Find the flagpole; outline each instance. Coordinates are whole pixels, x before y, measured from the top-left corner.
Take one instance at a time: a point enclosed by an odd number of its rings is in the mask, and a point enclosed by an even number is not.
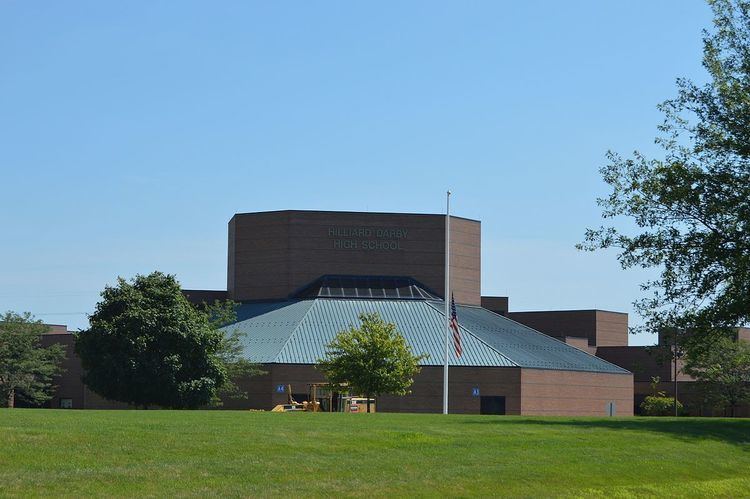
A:
[[[445,347],[443,391],[443,414],[448,414],[448,368],[449,364],[450,320],[449,300],[450,296],[450,276],[449,272],[450,264],[450,198],[451,192],[447,190],[446,205],[445,234],[445,284],[444,288],[445,316]]]

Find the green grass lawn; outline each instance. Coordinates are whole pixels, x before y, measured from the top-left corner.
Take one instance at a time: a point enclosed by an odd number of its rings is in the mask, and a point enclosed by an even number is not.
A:
[[[545,497],[709,496],[750,497],[750,420],[706,419],[648,419],[550,418],[441,415],[377,414],[364,415],[215,411],[80,411],[0,409],[0,495],[98,495],[201,496],[218,494],[235,496],[280,495],[474,496],[479,495]]]

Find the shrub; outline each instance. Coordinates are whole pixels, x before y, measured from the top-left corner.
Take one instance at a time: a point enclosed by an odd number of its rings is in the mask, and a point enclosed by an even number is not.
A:
[[[661,395],[653,395],[651,396],[647,396],[640,405],[641,410],[643,415],[648,416],[674,416],[674,398]],[[677,400],[677,411],[678,415],[682,414],[684,409],[682,404]]]

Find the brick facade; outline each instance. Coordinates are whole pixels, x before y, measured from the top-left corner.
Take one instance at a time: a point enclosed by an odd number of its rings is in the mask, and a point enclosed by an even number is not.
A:
[[[238,301],[253,300],[285,299],[297,290],[325,274],[396,276],[411,276],[442,297],[444,292],[445,242],[445,215],[435,215],[303,211],[287,211],[237,214],[229,221],[228,290],[230,298]],[[451,286],[457,303],[480,305],[480,280],[481,264],[480,245],[481,233],[480,222],[451,216]]]
[[[596,310],[572,310],[570,311],[545,311],[511,312],[507,314],[509,318],[551,336],[562,340],[566,337],[587,337],[590,346],[626,346],[628,342],[628,316],[624,313]]]
[[[564,415],[587,416],[603,416],[607,414],[607,404],[614,401],[617,416],[633,416],[633,378],[631,374],[616,374],[545,370],[523,369],[521,381],[522,402],[521,413],[525,415]]]
[[[633,379],[631,374],[618,374],[493,367],[451,367],[449,373],[449,413],[479,414],[481,396],[505,396],[506,415],[573,415],[606,416],[607,403],[613,401],[616,405],[618,416],[633,415]],[[438,413],[442,411],[443,371],[440,366],[425,366],[415,378],[409,395],[401,397],[395,396],[381,396],[377,402],[378,412],[423,412]],[[308,383],[325,381],[322,375],[311,365],[270,364],[263,367],[270,373],[261,380],[267,387],[260,387],[259,392],[271,393],[270,402],[267,396],[247,401],[248,407],[265,409],[287,402],[287,394],[275,392],[275,386],[291,384],[292,393],[308,393]],[[474,389],[478,389],[478,395],[474,395]]]

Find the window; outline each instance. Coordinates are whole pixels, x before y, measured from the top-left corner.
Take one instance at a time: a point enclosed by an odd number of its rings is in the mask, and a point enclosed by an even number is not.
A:
[[[70,398],[61,398],[59,404],[60,408],[63,409],[72,409],[73,407],[73,400]]]

